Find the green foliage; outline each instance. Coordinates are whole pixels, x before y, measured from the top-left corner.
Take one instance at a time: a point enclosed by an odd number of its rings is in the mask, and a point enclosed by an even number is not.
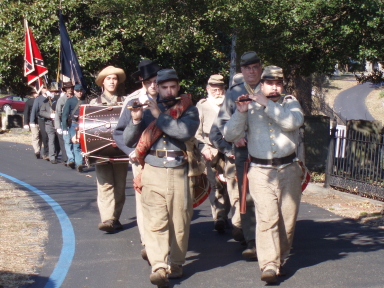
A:
[[[382,90],[379,94],[379,98],[381,99],[384,98],[384,90]]]
[[[122,67],[128,75],[136,71],[139,61],[144,58],[155,60],[164,67],[174,67],[178,72],[185,90],[193,94],[195,101],[204,94],[204,87],[209,76],[216,72],[228,77],[232,34],[237,33],[237,55],[249,50],[255,50],[262,57],[264,64],[274,64],[283,67],[288,79],[300,76],[306,77],[315,72],[322,73],[332,73],[336,62],[342,64],[348,63],[350,58],[358,60],[368,59],[373,60],[383,57],[384,14],[382,0],[299,0],[295,1],[249,0],[187,0],[183,1],[165,0],[68,0],[62,2],[62,9],[68,31],[88,83],[93,83],[98,71],[109,64]],[[49,79],[55,79],[58,59],[59,36],[57,10],[58,1],[24,0],[1,0],[0,5],[0,40],[2,44],[0,48],[0,86],[10,87],[14,92],[22,95],[27,92],[25,78],[23,74],[23,53],[24,39],[23,16],[28,20],[49,71]],[[127,93],[138,88],[133,79],[128,76],[125,86]],[[311,98],[306,91],[304,97]]]
[[[359,84],[364,84],[362,83],[370,82],[374,84],[379,84],[383,82],[384,82],[384,77],[383,72],[376,69],[374,69],[374,70],[366,75],[367,74],[362,73],[359,75],[355,75],[355,77]],[[381,96],[381,93],[380,94]]]

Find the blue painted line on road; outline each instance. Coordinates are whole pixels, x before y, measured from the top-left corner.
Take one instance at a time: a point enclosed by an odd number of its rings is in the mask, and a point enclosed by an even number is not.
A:
[[[49,204],[56,214],[61,226],[63,243],[62,249],[57,263],[44,288],[59,288],[62,284],[71,265],[73,258],[75,250],[75,234],[70,219],[60,205],[48,195],[36,188],[24,182],[6,174],[0,173],[0,176],[7,178],[12,181],[25,187],[38,195],[42,198]]]

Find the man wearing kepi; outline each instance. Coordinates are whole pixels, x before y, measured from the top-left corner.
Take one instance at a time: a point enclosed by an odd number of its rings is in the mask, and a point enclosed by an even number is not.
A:
[[[137,79],[136,83],[142,83],[142,87],[129,95],[125,99],[119,120],[113,134],[113,138],[120,149],[129,156],[134,153],[134,149],[127,147],[123,140],[123,133],[125,128],[131,120],[131,114],[129,109],[127,109],[127,105],[132,103],[136,100],[143,104],[148,100],[156,99],[157,93],[156,86],[157,72],[162,69],[156,62],[148,59],[143,59],[138,66],[138,71],[134,72],[131,76]],[[141,194],[137,191],[135,191],[136,207],[136,216],[138,228],[139,230],[141,243],[144,247],[141,251],[141,255],[144,260],[148,260],[146,255],[143,225],[143,220],[141,202]],[[137,162],[131,160],[133,176],[136,177],[141,169],[141,165]],[[148,109],[145,106],[144,109]]]
[[[241,224],[239,206],[239,196],[237,184],[235,178],[235,166],[233,157],[228,157],[222,154],[213,145],[209,139],[209,134],[214,121],[224,100],[225,94],[225,84],[222,75],[215,74],[210,76],[206,89],[208,97],[200,100],[196,106],[199,112],[200,124],[196,136],[202,154],[206,161],[206,166],[208,179],[211,185],[211,192],[209,196],[211,204],[212,214],[214,221],[214,227],[219,233],[223,233],[226,226],[228,210],[231,210],[232,214],[233,235],[239,234],[242,239]],[[225,162],[224,171],[220,172],[225,175],[226,183],[221,183],[216,176],[217,170],[211,167],[213,161],[217,161],[221,156]],[[231,143],[226,144],[231,147]]]
[[[97,226],[100,231],[112,232],[118,229],[123,229],[122,225],[119,220],[125,201],[125,195],[126,179],[128,168],[128,162],[108,162],[96,165],[97,190],[98,190],[97,201],[101,219],[101,223]],[[113,66],[108,66],[99,72],[95,82],[98,86],[103,87],[103,93],[98,97],[90,101],[90,105],[100,105],[113,106],[124,101],[124,97],[117,95],[118,84],[125,82],[126,76],[124,70]]]
[[[157,89],[159,93],[158,103],[152,100],[147,100],[148,109],[144,112],[141,107],[131,109],[131,120],[124,132],[124,139],[128,147],[135,147],[135,157],[143,167],[140,186],[139,176],[134,180],[138,187],[142,187],[142,203],[144,222],[144,232],[147,255],[152,267],[150,278],[151,283],[160,287],[167,287],[169,278],[178,278],[182,276],[182,264],[184,264],[188,245],[190,223],[193,212],[192,204],[193,198],[192,191],[188,187],[188,168],[185,142],[195,135],[199,125],[198,109],[192,103],[190,96],[184,94],[177,100],[178,93],[180,89],[178,76],[174,69],[162,69],[157,74]],[[136,100],[133,105],[139,104]]]
[[[72,97],[67,100],[64,105],[61,118],[62,120],[62,131],[68,132],[69,136],[68,141],[65,142],[68,160],[69,163],[75,163],[76,170],[79,172],[83,172],[83,158],[81,152],[81,148],[79,143],[74,143],[73,138],[77,132],[75,128],[79,126],[79,116],[80,106],[85,103],[83,92],[83,88],[81,84],[76,84],[74,87],[74,93],[75,97]]]
[[[247,141],[246,135],[234,142],[234,149],[227,149],[228,143],[223,142],[223,130],[225,125],[235,111],[236,107],[235,101],[240,95],[257,93],[260,89],[260,80],[262,69],[261,60],[253,50],[245,53],[241,56],[240,66],[244,78],[244,82],[241,82],[230,87],[227,91],[225,99],[215,123],[212,127],[210,134],[210,139],[215,146],[221,151],[225,151],[225,155],[229,157],[233,155],[235,160],[239,191],[242,191],[242,181],[243,177],[244,163],[248,156]],[[241,214],[241,220],[244,237],[246,241],[247,248],[242,252],[242,256],[253,261],[257,259],[255,243],[255,230],[256,222],[253,201],[249,194],[247,194],[246,203],[246,214]],[[236,239],[242,240],[240,237]]]
[[[235,141],[243,137],[247,128],[248,142],[248,150],[251,157],[251,163],[248,175],[250,193],[255,203],[257,220],[256,245],[259,265],[262,272],[261,280],[271,283],[275,283],[282,267],[287,259],[291,248],[301,196],[301,179],[303,174],[296,155],[298,130],[303,124],[304,116],[299,102],[291,95],[283,97],[281,94],[283,90],[283,70],[276,66],[266,66],[262,75],[261,93],[239,96],[238,101],[249,97],[254,101],[237,102],[237,110],[225,126],[224,133],[226,141]]]

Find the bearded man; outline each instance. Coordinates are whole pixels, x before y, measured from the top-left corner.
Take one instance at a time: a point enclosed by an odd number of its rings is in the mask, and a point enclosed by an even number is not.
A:
[[[188,188],[189,184],[188,173],[188,167],[185,142],[191,139],[195,134],[199,125],[198,109],[193,105],[189,95],[180,95],[180,99],[175,99],[180,90],[179,79],[174,69],[162,69],[157,74],[157,90],[159,94],[158,101],[148,100],[144,103],[149,108],[145,111],[140,107],[131,109],[131,121],[124,131],[124,141],[128,147],[136,147],[135,154],[131,159],[139,161],[143,167],[141,177],[135,177],[136,187],[143,189],[141,197],[144,221],[144,233],[147,255],[152,268],[150,279],[151,283],[160,287],[167,287],[169,278],[180,278],[187,250],[191,218],[193,213],[193,199],[192,190]],[[132,106],[140,104],[136,100]]]
[[[220,233],[224,233],[227,225],[227,218],[228,210],[231,210],[232,217],[231,219],[233,227],[232,233],[236,241],[243,241],[243,234],[241,228],[241,223],[239,205],[239,195],[237,185],[235,178],[235,170],[234,157],[229,157],[221,153],[213,145],[209,139],[209,135],[214,121],[218,114],[224,100],[225,94],[225,84],[221,75],[216,74],[210,76],[206,89],[208,97],[199,101],[196,106],[199,112],[200,124],[196,136],[202,154],[206,161],[206,166],[208,179],[211,185],[211,191],[209,196],[214,224],[214,228]],[[221,182],[216,175],[219,171],[212,167],[212,161],[219,162],[218,159],[224,159],[225,163],[224,170],[219,173],[224,173],[226,183]],[[231,147],[231,143],[226,142],[228,146]]]
[[[261,279],[269,284],[278,282],[276,277],[285,273],[280,272],[290,253],[301,196],[301,182],[303,173],[296,154],[299,130],[304,121],[304,116],[300,105],[296,98],[291,95],[282,96],[284,86],[283,82],[284,78],[282,68],[273,65],[265,67],[261,78],[261,93],[241,95],[238,99],[237,106],[235,112],[224,128],[224,135],[227,141],[234,142],[242,138],[247,134],[249,155],[251,156],[251,162],[249,170],[243,172],[248,174],[250,195],[255,203],[257,223],[256,228],[256,245],[259,265],[262,272]],[[254,101],[248,101],[250,97]]]

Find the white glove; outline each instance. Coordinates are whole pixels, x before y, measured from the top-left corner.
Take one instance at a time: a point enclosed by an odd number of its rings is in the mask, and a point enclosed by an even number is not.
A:
[[[68,131],[67,130],[63,130],[62,133],[64,135],[68,135]]]
[[[51,113],[50,115],[51,119],[54,119],[55,117],[55,113]]]
[[[63,134],[63,130],[59,128],[58,130],[57,128],[57,133],[61,135]]]
[[[24,125],[23,128],[27,130],[29,130],[29,125]]]
[[[29,125],[32,129],[32,127],[36,127],[36,124],[34,123],[30,123]]]

